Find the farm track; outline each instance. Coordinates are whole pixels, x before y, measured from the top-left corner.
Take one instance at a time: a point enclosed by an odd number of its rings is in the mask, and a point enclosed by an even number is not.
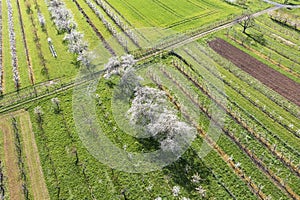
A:
[[[293,102],[300,107],[300,85],[273,69],[262,63],[256,59],[247,54],[241,50],[233,46],[225,41],[221,39],[216,39],[216,40],[209,42],[209,46],[222,56],[234,63],[237,66],[257,79],[283,96]]]
[[[267,197],[259,188],[256,184],[252,182],[250,178],[244,173],[242,169],[238,168],[235,167],[235,163],[231,160],[230,161],[230,156],[229,156],[218,146],[214,140],[210,138],[202,128],[198,126],[197,122],[194,121],[187,113],[183,111],[180,105],[170,93],[170,92],[159,83],[154,76],[151,76],[152,81],[158,86],[160,90],[164,91],[171,102],[175,105],[177,109],[181,109],[182,114],[183,114],[188,121],[192,122],[193,126],[195,126],[199,134],[207,143],[211,148],[215,150],[222,159],[233,171],[236,175],[242,179],[244,183],[246,183],[248,187],[252,192],[255,195],[260,199],[267,199]]]
[[[34,85],[34,77],[32,67],[31,61],[30,59],[28,47],[25,33],[23,19],[21,10],[19,0],[16,0],[17,4],[17,9],[18,9],[20,25],[22,34],[23,43],[24,45],[26,58],[28,67],[29,77],[30,80],[32,85]]]
[[[184,16],[177,14],[175,10],[174,10],[164,3],[159,0],[153,0],[154,4],[155,3],[168,12],[175,16],[180,18],[184,17]]]
[[[116,56],[116,52],[113,49],[108,43],[105,39],[104,37],[96,27],[88,16],[76,0],[73,0],[73,1],[86,20],[87,22],[91,27],[96,34],[99,39],[101,40],[105,47],[109,52],[112,56]]]
[[[283,164],[291,170],[296,176],[300,177],[300,170],[294,164],[290,162],[290,160],[285,157],[282,153],[277,151],[268,141],[253,129],[243,120],[230,109],[220,101],[219,101],[207,90],[202,86],[197,81],[192,78],[190,78],[196,87],[201,88],[201,91],[216,103],[223,110],[238,124],[245,129],[249,133],[261,144],[268,149],[270,153],[274,156]],[[245,110],[239,106],[236,102],[232,101],[229,97],[223,95],[225,95],[226,94],[219,92],[217,88],[215,88],[218,92],[220,94],[226,99],[228,100],[241,111],[245,112]],[[249,116],[249,113],[246,113],[247,116],[253,120],[258,124],[272,136],[275,135],[270,131],[262,124],[258,121],[252,116]],[[188,77],[192,77],[192,76],[186,73],[180,66],[173,62],[173,66],[185,76]],[[295,150],[283,141],[279,139],[279,142],[282,142],[285,147],[292,151],[294,151]],[[192,66],[193,65],[188,65],[191,69],[197,76],[202,77]],[[298,151],[293,153],[299,155]],[[165,75],[171,78],[171,76],[167,74]],[[214,87],[211,83],[210,86]],[[232,87],[229,84],[228,87]]]
[[[277,176],[269,169],[267,167],[262,160],[260,160],[257,156],[253,154],[253,152],[240,142],[238,138],[235,137],[233,133],[232,133],[227,129],[221,126],[219,122],[213,118],[206,108],[205,108],[201,105],[195,100],[189,94],[184,91],[183,87],[177,86],[185,93],[196,106],[198,106],[201,111],[205,113],[208,118],[217,126],[222,129],[223,133],[225,133],[231,141],[237,145],[253,162],[276,186],[287,194],[288,194],[290,198],[295,199],[299,199],[300,197],[286,184],[285,184],[281,178]],[[208,93],[208,92],[203,89],[199,84],[177,66],[175,66],[177,69],[179,71],[198,88],[202,92],[207,95],[210,99],[214,100]],[[178,85],[177,81],[173,78],[174,84]],[[216,104],[220,106],[219,102],[215,101]],[[236,122],[240,124],[237,120]],[[168,76],[167,73],[166,76]]]
[[[206,13],[201,14],[190,18],[187,18],[183,20],[176,22],[166,27],[165,29],[170,29],[185,23],[195,20],[205,17],[209,16],[210,15],[218,13],[220,11],[215,10],[211,10],[213,11],[210,11]]]

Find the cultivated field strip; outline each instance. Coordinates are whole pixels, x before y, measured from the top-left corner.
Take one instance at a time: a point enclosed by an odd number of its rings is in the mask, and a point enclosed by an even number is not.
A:
[[[32,126],[30,118],[29,113],[25,111],[23,111],[20,115],[20,126],[21,132],[20,134],[23,140],[24,152],[26,156],[26,163],[28,170],[29,179],[32,192],[32,196],[36,199],[41,199],[46,200],[50,199],[47,187],[45,181],[43,171],[41,165],[38,148],[37,147],[34,134],[32,128]]]
[[[19,110],[7,115],[2,115],[0,123],[0,131],[2,130],[4,141],[4,145],[5,163],[4,167],[7,174],[8,182],[8,189],[7,196],[11,199],[50,199],[48,193],[43,174],[43,172],[39,158],[39,154],[34,137],[34,133],[32,131],[29,113],[23,110]]]
[[[271,53],[268,55],[266,55],[266,52],[262,53],[263,50],[264,52],[264,48],[261,49],[261,51],[255,50],[257,49],[252,48],[244,43],[240,40],[236,37],[231,37],[233,36],[228,35],[228,39],[229,38],[236,43],[241,45],[248,50],[252,52],[261,58],[266,60],[277,67],[278,67],[288,74],[292,76],[290,77],[299,78],[300,76],[300,75],[296,70],[295,72],[292,65],[288,65],[292,67],[286,67],[286,63],[284,66],[283,64],[278,62],[278,61],[272,59],[269,55],[271,55]]]
[[[279,50],[275,50],[274,47],[268,47],[268,45],[262,45],[257,41],[256,40],[258,39],[253,39],[257,44],[258,48],[253,45],[246,44],[248,39],[249,41],[249,37],[247,37],[240,33],[235,31],[232,33],[229,31],[227,35],[228,38],[241,45],[263,59],[266,60],[270,62],[278,68],[282,69],[285,72],[289,74],[293,77],[298,78],[300,77],[300,65],[296,63],[298,62],[293,61],[298,58],[293,59],[288,56],[283,55],[283,53],[279,52]],[[271,39],[267,40],[267,36],[264,36],[265,43],[271,43],[270,40]],[[278,42],[272,46],[278,46],[279,49],[281,48],[284,49]],[[258,33],[261,34],[263,33]]]
[[[21,177],[21,174],[19,169],[17,151],[17,147],[15,144],[15,135],[12,126],[11,118],[9,117],[1,117],[0,125],[1,129],[0,131],[2,132],[4,143],[4,166],[6,174],[8,178],[7,183],[8,181],[8,190],[7,194],[8,193],[11,199],[21,200],[22,199],[26,199],[22,190],[22,186],[24,183]]]

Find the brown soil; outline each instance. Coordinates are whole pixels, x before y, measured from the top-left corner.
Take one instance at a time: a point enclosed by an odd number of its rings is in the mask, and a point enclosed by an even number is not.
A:
[[[233,46],[227,42],[219,38],[209,42],[209,46],[215,51],[222,56],[230,61],[238,67],[278,93],[297,105],[300,106],[300,84],[299,84],[273,69],[239,49]]]

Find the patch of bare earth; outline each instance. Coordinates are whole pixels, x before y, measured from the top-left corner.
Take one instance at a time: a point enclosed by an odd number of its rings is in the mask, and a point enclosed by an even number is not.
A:
[[[222,56],[230,61],[238,67],[252,76],[267,86],[297,105],[300,106],[300,84],[290,79],[277,71],[273,69],[256,59],[225,41],[219,38],[209,42],[209,46],[215,51]]]

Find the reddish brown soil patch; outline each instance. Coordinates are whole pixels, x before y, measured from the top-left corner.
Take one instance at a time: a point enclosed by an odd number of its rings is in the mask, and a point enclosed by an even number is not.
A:
[[[209,46],[215,51],[222,56],[227,59],[240,68],[244,71],[248,73],[255,78],[278,93],[297,105],[300,106],[300,84],[299,84],[292,80],[275,70],[266,65],[239,49],[233,46],[227,42],[219,38],[209,42]]]

